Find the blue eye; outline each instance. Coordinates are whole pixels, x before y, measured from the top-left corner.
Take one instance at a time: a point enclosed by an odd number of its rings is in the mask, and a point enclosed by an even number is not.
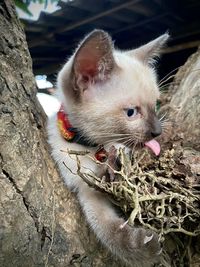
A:
[[[131,117],[137,115],[138,111],[137,108],[130,108],[132,109],[127,109],[126,112],[128,117]]]

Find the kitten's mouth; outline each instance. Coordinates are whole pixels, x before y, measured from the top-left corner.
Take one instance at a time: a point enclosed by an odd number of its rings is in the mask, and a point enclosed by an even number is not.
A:
[[[151,140],[144,143],[144,146],[149,148],[157,157],[160,153],[161,148],[159,143],[154,139]]]

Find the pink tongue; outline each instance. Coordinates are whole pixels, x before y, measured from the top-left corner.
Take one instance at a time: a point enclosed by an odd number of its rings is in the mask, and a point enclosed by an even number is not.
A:
[[[147,142],[145,142],[145,146],[151,149],[156,156],[158,156],[160,153],[161,147],[160,149],[160,144],[154,139],[151,140]]]

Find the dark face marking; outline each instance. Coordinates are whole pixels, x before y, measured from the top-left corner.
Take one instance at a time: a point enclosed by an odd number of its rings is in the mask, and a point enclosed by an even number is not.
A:
[[[162,133],[162,129],[161,124],[158,118],[154,109],[150,107],[148,107],[147,112],[146,129],[146,134],[147,138],[154,138],[158,136]]]

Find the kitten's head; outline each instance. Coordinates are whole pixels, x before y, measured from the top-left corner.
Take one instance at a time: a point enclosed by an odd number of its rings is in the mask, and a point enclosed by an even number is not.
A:
[[[65,65],[58,75],[58,87],[62,93],[63,102],[71,124],[76,128],[89,140],[93,143],[104,144],[108,142],[116,142],[123,143],[128,146],[133,146],[139,143],[143,143],[161,134],[161,125],[155,113],[156,102],[159,97],[159,92],[156,79],[156,75],[152,63],[153,59],[159,55],[161,49],[169,37],[169,35],[165,34],[154,40],[136,49],[128,51],[119,51],[114,48],[111,38],[107,33],[101,30],[95,30],[85,38],[79,46],[75,53]]]

